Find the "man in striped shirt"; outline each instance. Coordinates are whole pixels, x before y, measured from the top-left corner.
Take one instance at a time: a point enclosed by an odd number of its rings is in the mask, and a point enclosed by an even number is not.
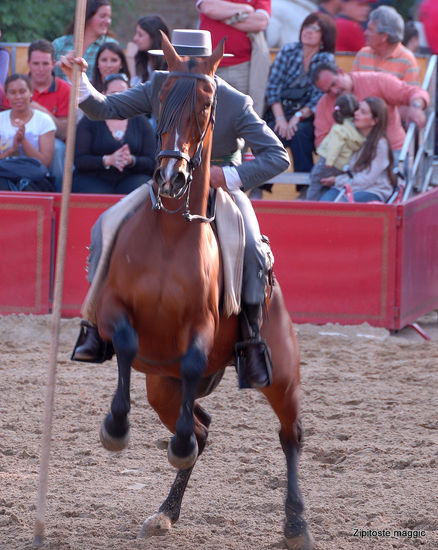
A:
[[[402,44],[404,33],[404,21],[400,14],[392,7],[384,5],[371,12],[365,35],[368,44],[357,53],[353,65],[353,71],[381,71],[390,73],[409,84],[416,86],[420,85],[420,73],[417,61],[413,53]]]

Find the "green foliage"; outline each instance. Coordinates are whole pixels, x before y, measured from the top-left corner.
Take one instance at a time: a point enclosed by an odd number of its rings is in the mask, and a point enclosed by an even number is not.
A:
[[[0,41],[9,42],[30,42],[37,39],[44,38],[51,40],[64,34],[65,28],[75,16],[76,0],[0,0],[0,27],[2,34]],[[123,15],[123,11],[130,10],[133,5],[133,0],[112,0],[113,12],[113,29],[116,18]]]
[[[394,0],[393,5],[394,8],[402,15],[405,20],[413,16],[412,9],[415,3],[416,3],[415,0]]]

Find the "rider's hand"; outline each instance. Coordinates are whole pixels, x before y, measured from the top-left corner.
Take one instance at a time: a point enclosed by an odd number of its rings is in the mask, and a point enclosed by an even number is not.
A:
[[[60,67],[71,82],[72,78],[73,72],[73,67],[76,63],[80,68],[81,72],[85,72],[88,68],[88,64],[83,57],[74,57],[74,51],[70,51],[64,56],[60,56],[60,59],[58,63]]]
[[[228,191],[224,174],[222,169],[220,166],[212,165],[210,167],[210,186],[215,189],[220,188],[225,189],[223,190]]]

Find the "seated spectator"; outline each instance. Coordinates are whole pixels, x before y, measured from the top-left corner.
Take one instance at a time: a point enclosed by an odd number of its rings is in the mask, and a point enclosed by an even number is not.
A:
[[[0,158],[14,161],[15,157],[34,159],[36,162],[29,164],[29,171],[27,176],[32,179],[30,170],[35,168],[42,171],[43,175],[47,173],[53,157],[54,143],[56,126],[51,117],[47,114],[33,108],[31,104],[32,98],[32,85],[28,76],[20,74],[13,74],[6,79],[5,86],[5,91],[7,99],[11,108],[0,113]]]
[[[111,13],[112,15],[111,2],[108,0],[87,0],[83,47],[82,57],[88,62],[87,75],[91,81],[92,77],[97,50],[103,43],[112,41],[117,42],[109,29],[111,24]],[[59,61],[60,56],[65,54],[69,51],[74,49],[74,18],[66,30],[66,34],[54,40],[53,44],[55,51],[55,60]],[[56,64],[55,71],[55,75],[66,80],[65,74]]]
[[[342,0],[340,11],[335,19],[337,30],[337,39],[335,49],[338,52],[356,52],[366,45],[364,31],[362,25],[367,21],[370,10],[370,2],[373,0]]]
[[[321,179],[331,176],[336,176],[340,175],[348,164],[353,153],[360,149],[365,139],[365,138],[354,125],[354,115],[359,106],[357,99],[353,94],[343,94],[336,99],[333,115],[335,123],[318,148],[319,160],[310,173],[310,182],[306,196],[307,200],[319,200],[322,194],[327,190],[321,183]]]
[[[379,97],[386,102],[388,109],[388,126],[387,130],[389,142],[394,153],[400,153],[406,134],[402,125],[398,106],[407,105],[406,119],[408,122],[412,121],[420,127],[424,127],[426,119],[424,111],[429,103],[429,93],[417,86],[409,85],[405,82],[388,73],[362,71],[346,73],[332,64],[320,63],[315,68],[313,74],[313,80],[316,85],[324,94],[319,101],[315,111],[315,142],[318,147],[333,125],[332,113],[337,96],[347,93],[352,93],[361,101],[368,97]]]
[[[300,32],[300,38],[298,42],[286,44],[282,47],[275,60],[269,77],[266,92],[268,108],[265,118],[268,124],[280,138],[285,146],[290,148],[293,159],[295,171],[309,172],[313,165],[314,137],[313,114],[321,93],[312,82],[311,74],[314,67],[320,62],[334,62],[334,57],[333,53],[336,36],[336,28],[331,17],[318,12],[314,12],[308,15],[303,22]]]
[[[420,48],[420,44],[419,31],[414,21],[407,21],[405,24],[404,36],[402,42],[403,45],[415,54],[419,52]]]
[[[28,58],[29,74],[33,89],[32,106],[49,115],[52,119],[56,126],[53,160],[50,167],[50,171],[55,181],[56,189],[61,192],[64,167],[65,147],[70,91],[70,84],[57,77],[52,76],[55,64],[53,44],[46,40],[38,40],[31,43],[28,49]]]
[[[357,53],[353,65],[352,71],[385,71],[410,84],[420,86],[420,73],[418,63],[413,53],[401,43],[404,33],[404,22],[402,16],[393,8],[389,6],[381,6],[371,13],[365,33],[367,45]]]
[[[338,14],[341,8],[341,1],[343,0],[317,0],[317,4],[319,5],[318,11],[327,15],[334,17]]]
[[[4,48],[0,47],[0,90],[2,89],[8,74],[9,69],[10,55],[8,51]],[[2,104],[0,96],[0,109]],[[0,38],[2,33],[0,28]]]
[[[349,170],[352,176],[345,174],[327,177],[320,181],[329,188],[321,197],[320,201],[334,201],[346,184],[350,182],[355,202],[386,201],[392,194],[395,184],[395,176],[393,172],[393,155],[386,134],[388,115],[386,104],[381,98],[370,97],[360,102],[359,108],[355,113],[354,118],[355,126],[365,138],[362,148],[352,155]]]
[[[92,121],[84,116],[78,124],[76,136],[75,165],[72,187],[72,192],[86,193],[128,194],[148,180],[153,173],[155,167],[156,139],[154,131],[146,117],[141,116],[126,120],[116,120]],[[129,86],[128,76],[121,74],[107,75],[104,85],[104,94],[108,95],[126,91]]]
[[[149,55],[148,50],[161,50],[161,31],[165,33],[170,39],[170,34],[168,26],[161,16],[157,15],[149,15],[138,18],[135,33],[131,42],[127,42],[126,55],[131,75],[131,86],[135,86],[139,83],[145,82],[149,80],[153,71],[158,70],[167,70],[167,65],[164,56]]]
[[[130,79],[130,73],[125,55],[118,43],[114,42],[104,42],[99,48],[97,52],[93,71],[92,84],[99,92],[103,92],[105,78],[111,74],[117,74],[121,73],[126,74]]]

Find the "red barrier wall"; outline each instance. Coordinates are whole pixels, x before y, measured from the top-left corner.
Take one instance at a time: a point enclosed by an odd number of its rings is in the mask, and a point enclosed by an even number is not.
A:
[[[411,199],[403,205],[318,203],[295,201],[253,201],[261,228],[270,238],[276,261],[275,269],[282,286],[288,309],[295,322],[335,322],[352,324],[365,322],[390,329],[398,329],[415,320],[421,315],[438,307],[438,189]],[[0,291],[0,313],[22,312],[43,313],[50,309],[50,266],[55,264],[50,262],[50,249],[56,250],[56,238],[60,214],[60,195],[0,193],[1,233],[2,260],[0,274],[4,283]],[[100,213],[118,200],[120,196],[72,195],[70,204],[62,315],[77,316],[88,286],[85,269],[91,227]],[[52,218],[56,220],[54,237],[50,230]]]
[[[53,208],[53,197],[49,195],[36,197],[13,193],[8,193],[6,199],[0,198],[0,248],[1,252],[0,273],[0,313],[29,313],[40,314],[49,312],[49,302],[52,234]]]

